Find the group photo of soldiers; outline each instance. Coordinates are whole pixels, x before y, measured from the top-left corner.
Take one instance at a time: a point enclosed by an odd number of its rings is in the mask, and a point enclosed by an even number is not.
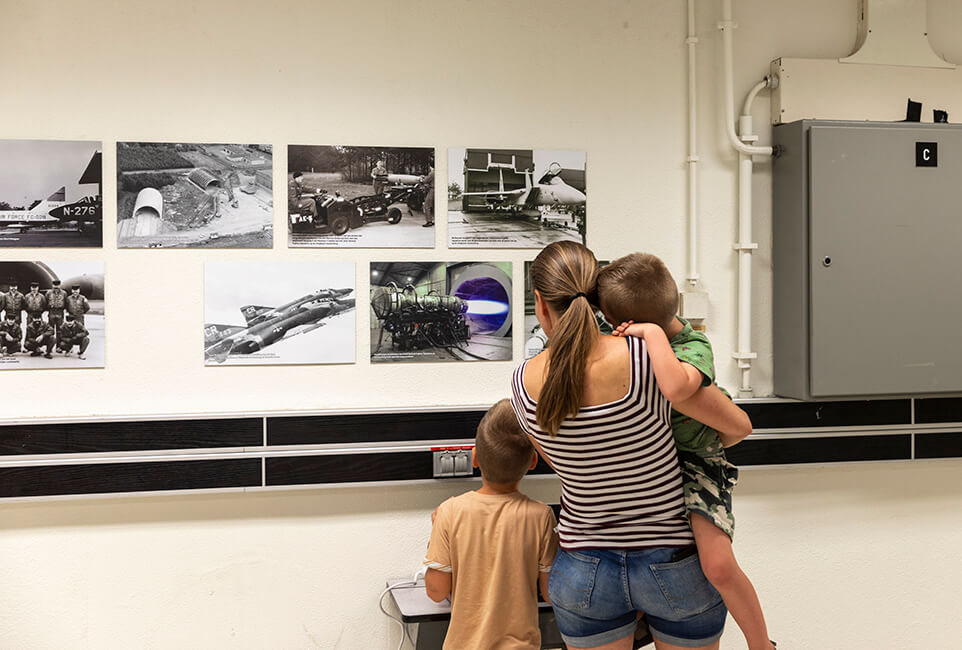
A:
[[[0,262],[0,353],[0,369],[21,368],[103,367],[103,276],[101,263],[68,263],[59,265],[62,271],[82,271],[65,282],[55,270],[56,263],[30,262]]]

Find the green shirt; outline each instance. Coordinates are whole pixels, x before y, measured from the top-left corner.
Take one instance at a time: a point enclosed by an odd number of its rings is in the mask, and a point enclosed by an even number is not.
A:
[[[693,365],[703,375],[702,386],[714,384],[715,376],[712,347],[708,339],[702,332],[694,331],[689,323],[683,319],[679,318],[684,327],[678,334],[671,338],[670,344],[677,358],[681,361]],[[677,447],[682,450],[696,453],[708,451],[709,447],[717,448],[720,443],[717,433],[713,429],[702,423],[672,409],[670,416],[670,423]],[[727,395],[727,391],[720,389]]]

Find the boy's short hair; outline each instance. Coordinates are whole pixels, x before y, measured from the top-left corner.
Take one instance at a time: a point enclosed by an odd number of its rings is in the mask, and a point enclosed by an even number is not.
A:
[[[520,425],[508,399],[502,399],[491,407],[483,417],[478,426],[475,443],[476,456],[484,480],[495,483],[510,483],[519,481],[523,478],[530,466],[534,452],[534,447]]]
[[[678,288],[667,267],[661,259],[654,255],[645,253],[633,253],[617,259],[600,270],[598,276],[598,293],[600,306],[606,318],[615,326],[627,321],[655,323],[665,329],[670,325],[678,309]]]

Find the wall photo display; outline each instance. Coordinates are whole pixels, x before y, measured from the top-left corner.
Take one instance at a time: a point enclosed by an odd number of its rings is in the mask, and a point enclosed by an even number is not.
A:
[[[204,356],[206,365],[273,365],[354,363],[356,347],[355,316],[355,275],[353,262],[207,262],[205,266],[205,293]]]
[[[96,141],[0,140],[0,247],[102,247],[103,212],[102,207],[102,143]]]
[[[435,244],[434,213],[434,148],[397,147],[288,145],[288,214],[289,246],[298,247],[434,248]]]
[[[273,242],[272,145],[118,142],[117,147],[117,239],[119,248],[272,248]]]
[[[104,264],[99,261],[0,261],[0,308],[4,312],[0,324],[0,370],[36,369],[103,368],[105,364],[105,317]]]
[[[531,261],[525,261],[524,267],[524,358],[529,359],[543,351],[547,344],[548,339],[537,319],[535,311],[535,298],[530,276]],[[604,334],[611,334],[613,329],[599,309],[595,314],[600,331]],[[608,264],[609,260],[599,260],[599,268]]]
[[[512,266],[510,262],[372,262],[370,269],[371,297],[371,362],[507,361],[512,359],[512,327],[511,306]]]
[[[448,235],[450,248],[525,248],[540,249],[554,241],[570,240],[585,244],[586,216],[585,152],[569,150],[452,148],[448,150]]]

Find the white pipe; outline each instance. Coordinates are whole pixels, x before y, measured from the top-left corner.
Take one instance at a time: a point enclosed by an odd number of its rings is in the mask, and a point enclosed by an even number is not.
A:
[[[752,174],[753,164],[750,154],[739,152],[738,201],[738,212],[739,242],[735,247],[738,253],[738,266],[737,349],[734,355],[741,373],[739,392],[740,397],[752,396],[751,375],[752,360],[758,355],[751,351],[752,253],[758,245],[751,242],[752,234]]]
[[[769,84],[768,78],[755,85],[746,98],[739,121],[740,137],[735,133],[733,75],[733,35],[732,0],[723,0],[723,16],[718,28],[722,30],[726,131],[731,145],[739,153],[738,178],[738,214],[739,240],[734,247],[738,253],[737,349],[733,354],[741,371],[739,397],[752,396],[751,375],[752,360],[758,355],[751,351],[751,337],[752,251],[758,247],[752,240],[752,155],[771,155],[773,150],[771,146],[759,146],[748,144],[757,140],[752,128],[751,105],[758,93]]]
[[[698,272],[697,245],[698,241],[697,220],[697,158],[696,123],[697,119],[696,106],[696,46],[697,42],[694,0],[688,0],[688,34],[686,40],[688,48],[688,172],[688,254],[689,268],[687,278],[690,288],[695,288],[699,277]]]
[[[723,42],[723,67],[725,91],[726,129],[731,145],[739,152],[751,155],[772,155],[772,146],[752,146],[746,144],[739,139],[735,132],[733,77],[733,34],[734,24],[732,20],[732,5],[731,0],[723,0],[723,17],[718,26],[722,32]]]
[[[751,116],[751,107],[758,93],[762,90],[770,86],[769,78],[766,77],[755,85],[748,94],[743,105],[742,116]]]

